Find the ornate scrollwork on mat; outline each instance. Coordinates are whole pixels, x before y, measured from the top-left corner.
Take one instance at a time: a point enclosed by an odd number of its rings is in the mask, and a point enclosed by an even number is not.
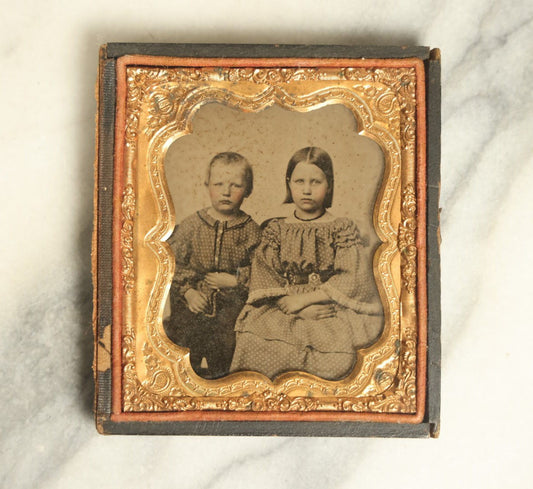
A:
[[[132,281],[130,231],[136,233],[133,242],[145,259],[155,263],[153,276],[146,278],[150,286],[136,294],[136,299],[125,297],[125,307],[138,312],[132,316],[137,319],[123,333],[123,409],[128,412],[197,410],[303,412],[317,411],[387,413],[413,413],[416,409],[416,375],[417,351],[416,314],[410,314],[406,321],[401,314],[401,286],[412,292],[416,281],[416,246],[413,253],[415,225],[414,188],[416,81],[415,68],[171,68],[129,67],[126,72],[125,163],[136,167],[140,195],[150,195],[156,208],[149,225],[133,227],[134,208],[141,203],[126,186],[123,203],[124,220],[122,246],[124,287]],[[164,160],[167,149],[173,141],[191,132],[191,122],[196,111],[205,104],[215,102],[248,112],[257,112],[275,104],[292,111],[307,112],[331,104],[343,104],[353,113],[361,134],[377,142],[385,155],[386,169],[374,210],[375,229],[382,242],[374,256],[374,271],[385,312],[385,327],[382,336],[374,345],[358,352],[358,361],[352,373],[341,381],[327,381],[303,372],[284,374],[272,381],[257,373],[250,372],[238,373],[213,381],[198,377],[190,366],[188,351],[171,343],[162,331],[163,308],[174,270],[174,260],[165,241],[173,225],[173,207],[164,177]],[[393,273],[393,259],[401,254],[400,284]]]
[[[134,226],[133,222],[135,209],[135,196],[132,184],[127,184],[124,190],[122,200],[122,221],[121,238],[122,264],[121,268],[122,276],[123,288],[126,294],[130,293],[134,287],[134,281],[135,277],[134,270],[133,247],[133,234]]]

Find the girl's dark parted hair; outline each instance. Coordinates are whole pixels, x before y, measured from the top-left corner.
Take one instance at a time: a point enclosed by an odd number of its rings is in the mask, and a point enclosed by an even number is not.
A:
[[[334,184],[334,180],[332,160],[328,153],[322,149],[317,147],[307,147],[299,150],[293,155],[288,164],[286,174],[286,197],[284,203],[292,203],[293,200],[289,185],[292,174],[295,168],[299,163],[303,162],[315,165],[322,170],[326,177],[328,185],[328,191],[324,203],[324,208],[330,208],[332,204]]]
[[[245,197],[249,197],[251,195],[253,188],[253,171],[251,166],[247,159],[238,153],[234,152],[223,152],[215,155],[209,163],[205,184],[208,185],[211,175],[211,170],[215,163],[220,163],[230,165],[241,165],[243,169],[246,188],[245,193]]]

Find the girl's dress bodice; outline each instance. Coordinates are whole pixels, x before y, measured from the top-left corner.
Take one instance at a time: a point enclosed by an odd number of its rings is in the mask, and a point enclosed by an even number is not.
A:
[[[373,280],[361,260],[362,241],[356,225],[349,218],[339,218],[332,220],[291,222],[284,219],[273,219],[265,226],[261,243],[256,253],[250,285],[249,303],[268,297],[276,297],[318,288],[323,288],[334,301],[362,313],[379,314],[381,310]]]

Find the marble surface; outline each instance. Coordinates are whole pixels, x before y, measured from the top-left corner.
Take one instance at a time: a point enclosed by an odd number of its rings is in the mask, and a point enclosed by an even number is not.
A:
[[[51,0],[45,3],[4,2],[1,42],[2,64],[1,87],[2,195],[1,330],[0,486],[8,488],[144,488],[177,485],[184,488],[289,487],[468,487],[475,488],[526,487],[531,476],[532,345],[531,284],[533,257],[527,244],[533,237],[531,191],[533,180],[532,96],[533,3],[527,0],[360,1],[268,2],[215,1],[177,2],[88,1],[70,2]],[[426,45],[442,48],[443,71],[442,230],[443,344],[442,427],[439,440],[154,437],[105,437],[97,434],[92,421],[90,241],[95,102],[93,97],[99,44],[110,41],[318,43]]]

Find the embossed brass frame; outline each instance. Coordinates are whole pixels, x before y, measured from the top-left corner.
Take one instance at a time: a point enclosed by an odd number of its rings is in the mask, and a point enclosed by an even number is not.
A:
[[[425,162],[425,83],[423,62],[417,58],[394,59],[182,58],[147,56],[122,56],[117,61],[117,89],[114,168],[113,261],[121,264],[113,269],[112,388],[112,417],[113,421],[270,420],[350,420],[419,423],[424,415],[426,391],[426,312],[425,211]],[[187,351],[168,340],[162,327],[162,314],[174,270],[174,259],[166,241],[175,223],[174,211],[164,175],[164,157],[171,143],[191,131],[191,122],[196,110],[208,102],[218,102],[248,112],[258,112],[274,104],[303,113],[332,103],[348,106],[357,121],[359,133],[377,142],[385,156],[385,174],[374,208],[374,227],[382,243],[374,256],[374,272],[385,313],[385,328],[380,340],[360,353],[354,371],[342,381],[327,381],[303,372],[283,374],[273,381],[255,372],[236,373],[214,381],[198,377],[190,366]]]

